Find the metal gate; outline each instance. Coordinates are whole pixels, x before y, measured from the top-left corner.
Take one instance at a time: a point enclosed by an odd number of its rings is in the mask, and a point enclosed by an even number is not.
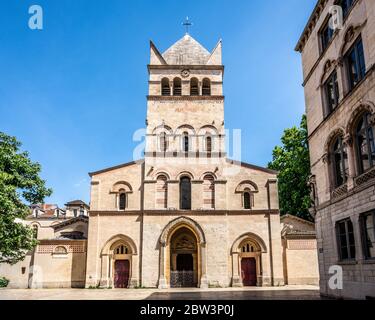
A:
[[[196,284],[194,280],[194,271],[171,271],[171,287],[174,288],[179,288],[196,287]]]

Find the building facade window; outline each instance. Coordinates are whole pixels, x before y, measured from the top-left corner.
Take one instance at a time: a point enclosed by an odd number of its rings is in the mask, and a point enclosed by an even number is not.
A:
[[[192,78],[190,82],[190,95],[193,96],[199,96],[199,83],[197,78]]]
[[[251,203],[252,201],[251,197],[252,198],[250,190],[245,190],[243,194],[243,201],[244,209],[248,210],[251,209],[252,205]]]
[[[353,4],[354,0],[338,0],[337,2],[336,0],[336,5],[342,6],[343,14],[344,19],[348,14]]]
[[[334,34],[334,31],[330,26],[329,22],[330,18],[329,18],[322,28],[320,32],[320,38],[321,48],[321,52],[324,52],[327,48]]]
[[[126,194],[125,192],[121,192],[119,195],[119,210],[125,210],[126,208]]]
[[[121,245],[117,247],[114,251],[115,254],[118,255],[124,255],[129,253],[129,252],[128,248],[124,245]]]
[[[345,62],[347,70],[348,82],[350,91],[364,78],[366,71],[365,59],[364,54],[362,39],[360,36],[356,41],[352,47],[345,56]]]
[[[84,210],[82,209],[80,209],[80,216],[84,216]]]
[[[38,237],[38,226],[37,225],[33,225],[32,229],[33,231],[33,235],[34,239],[37,239]]]
[[[162,134],[161,132],[159,144],[160,146],[160,151],[162,152],[166,152],[168,149],[168,141],[167,136],[165,132],[163,132]]]
[[[191,181],[189,177],[182,177],[180,181],[180,206],[181,210],[191,210]]]
[[[181,96],[182,94],[182,82],[180,78],[175,78],[173,82],[173,95],[176,96]]]
[[[204,80],[203,78],[202,85],[202,95],[205,96],[210,96],[211,94],[211,83],[210,79],[206,78]]]
[[[205,175],[203,179],[203,204],[205,209],[214,209],[215,207],[215,180],[213,176],[211,175]]]
[[[371,124],[370,120],[371,114],[367,112],[360,119],[357,125],[356,130],[356,143],[357,149],[358,159],[359,175],[365,172],[374,166],[375,162],[375,151],[374,130]]]
[[[78,213],[78,210],[77,209],[73,209],[73,213],[74,217],[77,217]]]
[[[348,171],[348,157],[346,145],[343,142],[343,141],[342,137],[338,137],[334,142],[332,148],[333,167],[334,179],[334,187],[337,188],[346,183],[348,176],[349,172]]]
[[[167,207],[168,184],[168,178],[164,175],[160,175],[157,177],[156,190],[156,205],[158,209],[166,209]]]
[[[212,137],[208,135],[208,137],[207,135],[205,139],[206,151],[209,153],[213,152],[212,151]]]
[[[337,222],[336,227],[336,231],[339,257],[341,261],[350,260],[354,260],[356,255],[355,244],[354,236],[353,225],[350,219],[346,219],[341,221]]]
[[[163,78],[161,84],[161,90],[162,96],[170,96],[171,94],[170,83],[168,78]]]
[[[183,152],[189,152],[190,148],[190,145],[189,136],[188,132],[184,132],[182,136],[182,148]]]
[[[366,213],[361,216],[360,221],[361,221],[362,237],[364,253],[366,259],[375,259],[375,213],[374,211],[372,212]]]
[[[339,100],[339,88],[337,76],[337,72],[335,71],[334,71],[324,84],[324,90],[326,102],[326,116],[327,116],[338,106]]]

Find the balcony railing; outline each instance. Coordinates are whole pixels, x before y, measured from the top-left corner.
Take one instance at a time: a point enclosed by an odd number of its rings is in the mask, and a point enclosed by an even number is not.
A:
[[[375,179],[375,166],[368,171],[361,175],[356,178],[355,179],[355,185],[358,186],[359,186],[373,179]]]
[[[343,184],[343,185],[335,189],[332,193],[332,197],[333,199],[342,197],[343,196],[348,193],[348,188],[347,184]]]

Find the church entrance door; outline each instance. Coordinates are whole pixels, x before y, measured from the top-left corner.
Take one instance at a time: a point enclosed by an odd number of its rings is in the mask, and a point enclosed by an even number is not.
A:
[[[184,287],[197,287],[198,283],[198,267],[197,258],[198,254],[196,237],[192,231],[187,228],[183,227],[175,232],[171,238],[170,247],[170,286],[175,288]]]
[[[256,262],[255,258],[242,258],[241,263],[241,270],[243,285],[246,286],[256,286],[257,281],[256,268]]]
[[[116,260],[115,263],[115,273],[114,282],[115,288],[126,288],[128,287],[129,275],[129,260]]]

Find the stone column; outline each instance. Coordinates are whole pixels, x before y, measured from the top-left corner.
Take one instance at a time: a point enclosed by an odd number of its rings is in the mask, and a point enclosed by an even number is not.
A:
[[[113,280],[112,265],[113,255],[111,254],[109,254],[108,257],[108,287],[113,287]]]
[[[109,255],[107,254],[103,254],[101,257],[101,276],[99,286],[102,287],[108,287],[108,279],[109,261]]]
[[[350,135],[347,135],[344,139],[344,144],[345,144],[348,156],[348,166],[349,174],[347,183],[348,189],[349,190],[353,188],[354,188],[354,179],[356,175],[355,160],[355,151],[353,147],[353,141]]]
[[[138,257],[137,255],[133,255],[131,259],[131,278],[129,282],[129,288],[133,288],[138,287]]]
[[[165,274],[165,260],[166,248],[166,244],[167,243],[164,242],[160,243],[160,254],[159,277],[159,281],[158,288],[161,289],[168,289],[169,287],[167,283],[166,277]]]
[[[243,285],[241,277],[239,271],[240,273],[239,260],[239,253],[237,252],[233,252],[232,255],[232,267],[233,271],[232,280],[232,287],[242,287]]]
[[[201,243],[200,249],[201,253],[201,275],[200,284],[200,288],[204,289],[208,288],[207,270],[206,255],[206,245],[205,243]]]

